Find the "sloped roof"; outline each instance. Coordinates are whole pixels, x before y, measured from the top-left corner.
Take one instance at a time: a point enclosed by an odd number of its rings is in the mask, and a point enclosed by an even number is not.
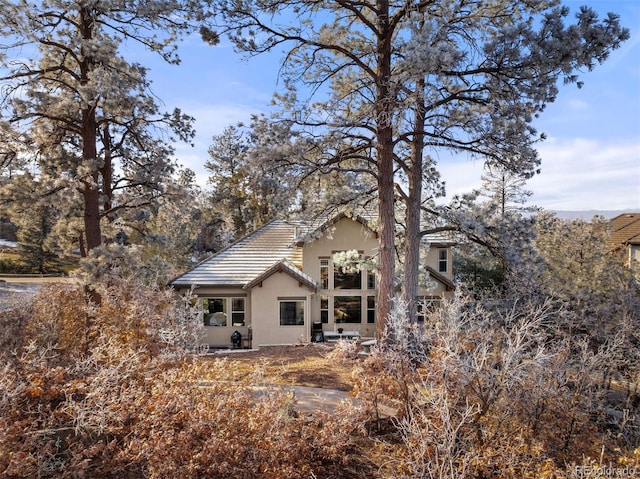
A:
[[[250,289],[263,281],[273,274],[280,272],[284,272],[308,287],[314,291],[317,291],[317,285],[313,279],[298,268],[285,259],[275,264],[244,286],[245,289]]]
[[[232,286],[243,287],[277,263],[286,259],[293,265],[301,265],[302,250],[292,243],[295,233],[295,225],[279,220],[274,220],[256,231],[202,262],[194,268],[173,280],[170,284],[176,286],[204,285],[211,286]]]
[[[378,218],[369,212],[364,211],[359,214],[348,215],[344,211],[334,215],[326,214],[315,217],[313,220],[306,222],[301,222],[297,225],[296,230],[295,242],[300,246],[315,239],[321,234],[344,218],[350,218],[370,229],[376,234],[374,223]]]
[[[202,286],[251,288],[275,272],[284,271],[302,283],[315,290],[317,286],[314,280],[300,269],[302,265],[302,246],[307,242],[312,241],[329,228],[343,218],[350,218],[374,230],[375,216],[367,214],[351,216],[341,213],[334,216],[323,216],[309,222],[289,222],[281,220],[275,220],[202,262],[189,271],[174,279],[168,284],[179,287]],[[449,245],[454,243],[444,234],[426,235],[424,240],[435,245]],[[436,273],[438,279],[449,287],[452,283],[446,278]]]
[[[630,244],[640,244],[640,213],[625,213],[616,217],[611,220],[611,243],[615,246]]]
[[[449,290],[456,290],[456,285],[452,281],[445,276],[438,272],[430,266],[426,266],[426,269],[429,273],[431,277],[435,279],[441,283]]]

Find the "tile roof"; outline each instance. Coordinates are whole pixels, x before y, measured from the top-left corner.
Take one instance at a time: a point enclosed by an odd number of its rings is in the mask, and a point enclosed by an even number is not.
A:
[[[614,247],[625,244],[640,244],[640,213],[625,213],[616,217],[611,220],[611,236],[610,240]]]
[[[279,272],[285,272],[301,283],[304,284],[314,291],[317,291],[318,286],[313,278],[303,272],[297,267],[285,259],[283,259],[266,270],[244,286],[245,289],[250,289],[269,277],[273,274]]]
[[[311,242],[323,232],[348,215],[341,213],[334,216],[321,216],[309,222],[289,222],[281,220],[274,220],[252,233],[200,263],[189,271],[172,280],[169,284],[179,287],[188,287],[193,285],[250,288],[276,271],[284,271],[308,286],[312,288],[316,287],[315,281],[301,270],[302,264],[302,247],[305,242]],[[435,245],[454,244],[445,234],[434,234],[425,236],[424,241]],[[376,217],[369,214],[353,215],[353,219],[375,230]]]
[[[170,285],[179,286],[204,285],[211,286],[234,286],[243,287],[280,261],[285,259],[294,265],[301,265],[303,251],[292,243],[295,233],[295,225],[279,220],[274,220],[254,232],[202,262],[189,271],[171,281]]]

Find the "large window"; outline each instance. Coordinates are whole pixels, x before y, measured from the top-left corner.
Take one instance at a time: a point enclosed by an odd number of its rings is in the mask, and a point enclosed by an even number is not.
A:
[[[202,298],[202,305],[204,317],[204,326],[227,326],[227,303],[226,298]]]
[[[285,326],[291,326],[304,325],[304,309],[305,299],[294,299],[292,300],[279,300],[280,318],[280,325]]]
[[[334,319],[336,323],[362,323],[362,296],[336,296],[334,299]]]
[[[442,273],[446,273],[448,268],[448,266],[447,249],[439,249],[438,251],[439,255],[438,264],[438,271]]]
[[[245,298],[240,297],[238,298],[232,298],[231,302],[232,304],[232,309],[231,313],[233,326],[245,326]]]
[[[362,285],[361,280],[361,271],[353,272],[345,272],[342,268],[338,267],[334,267],[334,289],[361,289]]]

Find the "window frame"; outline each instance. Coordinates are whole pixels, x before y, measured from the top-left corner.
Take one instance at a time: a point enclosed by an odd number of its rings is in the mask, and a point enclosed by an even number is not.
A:
[[[203,324],[207,327],[227,327],[229,319],[228,310],[227,297],[219,296],[202,297],[200,303],[203,315]],[[224,324],[211,324],[214,315],[216,315],[221,312],[224,316]],[[216,312],[217,307],[213,306],[218,300],[222,306],[222,310]],[[205,311],[205,300],[207,303],[207,308]]]
[[[441,273],[447,273],[448,271],[448,252],[447,248],[439,248],[438,251],[438,272]]]
[[[361,295],[342,295],[338,296],[333,296],[334,323],[339,324],[362,324],[362,310],[363,303]],[[344,318],[339,318],[339,314],[336,314],[338,306],[338,302],[347,303],[347,297],[353,302],[357,297],[358,308],[359,312],[357,320],[348,320],[345,318],[354,319],[354,315],[349,314]],[[347,306],[346,311],[354,311],[356,308],[348,308]],[[342,298],[346,298],[343,301]]]
[[[328,324],[329,320],[329,305],[330,299],[329,295],[321,295],[320,298],[320,315],[321,323],[326,324]]]
[[[325,290],[329,290],[330,280],[330,258],[324,257],[319,258],[320,263],[319,266],[320,270],[319,283],[319,289]]]
[[[366,320],[367,324],[375,324],[376,320],[376,295],[367,295],[366,302]]]
[[[305,326],[305,321],[306,299],[302,298],[278,298],[278,307],[279,325],[284,327],[293,326]],[[297,305],[301,305],[300,311],[296,306],[295,314],[295,323],[283,323],[283,311],[282,306],[287,303],[293,303]],[[301,312],[301,318],[298,318],[298,313]]]
[[[246,297],[230,297],[231,303],[231,323],[233,327],[246,326]],[[242,309],[235,309],[236,301],[242,301]],[[236,317],[241,317],[241,321],[237,321]]]

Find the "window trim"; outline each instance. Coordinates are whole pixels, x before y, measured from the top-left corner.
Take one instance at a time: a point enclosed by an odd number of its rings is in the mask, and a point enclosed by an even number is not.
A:
[[[246,326],[246,298],[244,297],[238,296],[230,298],[231,306],[231,322],[233,327]],[[236,300],[242,300],[242,309],[238,310],[234,309],[234,304]],[[242,321],[236,321],[235,316],[241,314],[242,316]]]
[[[362,295],[348,295],[337,295],[333,297],[334,322],[334,323],[339,324],[362,324],[362,318],[363,306]],[[359,317],[357,321],[347,321],[343,319],[342,320],[337,317],[336,310],[336,304],[339,298],[358,298],[359,302]]]
[[[329,257],[320,257],[319,260],[320,273],[319,280],[319,289],[325,290],[329,290],[330,280],[330,266],[331,262]],[[326,273],[323,278],[323,272]]]
[[[329,307],[330,299],[330,295],[320,295],[320,319],[322,324],[328,324],[329,320],[329,313],[330,309]]]
[[[283,327],[296,326],[305,326],[306,298],[293,297],[295,298],[278,298],[278,312],[279,326]],[[288,324],[283,324],[282,311],[283,313],[282,306],[285,303],[295,303],[302,304],[302,317],[300,321],[297,317],[296,319],[296,323]],[[296,316],[298,312],[296,309]]]
[[[227,327],[229,322],[228,307],[228,298],[223,296],[208,296],[200,298],[200,306],[202,310],[203,318],[203,323],[205,327]],[[220,300],[223,307],[222,311],[215,311],[211,312],[211,307],[209,304],[210,301],[214,301],[216,300]],[[214,315],[219,314],[217,313],[222,313],[225,318],[224,324],[211,324],[211,319],[212,321]],[[207,301],[207,305],[208,311],[205,311],[204,307],[204,303],[205,299]]]
[[[438,251],[438,272],[441,273],[447,273],[448,271],[448,252],[447,248],[439,248]]]
[[[376,324],[376,310],[377,312],[376,303],[376,295],[367,295],[366,300],[366,324]]]

